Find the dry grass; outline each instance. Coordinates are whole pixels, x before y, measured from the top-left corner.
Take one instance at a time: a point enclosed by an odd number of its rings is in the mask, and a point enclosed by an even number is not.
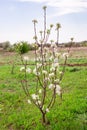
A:
[[[70,53],[69,58],[79,59],[80,57],[80,59],[87,58],[87,47],[73,47],[70,49]],[[18,59],[18,56],[16,56],[17,54],[13,52],[8,52],[1,50],[0,51],[0,65],[11,63],[10,64],[15,60],[13,59]],[[30,51],[26,54],[29,56],[30,61],[34,60],[34,51]],[[61,52],[67,52],[69,48],[59,48],[57,49]]]

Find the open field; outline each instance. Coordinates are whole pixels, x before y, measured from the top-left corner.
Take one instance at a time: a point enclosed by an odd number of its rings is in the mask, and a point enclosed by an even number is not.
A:
[[[41,116],[39,111],[37,109],[33,104],[28,104],[27,101],[28,99],[24,93],[24,92],[21,86],[20,81],[21,78],[19,68],[20,70],[20,65],[17,64],[21,64],[19,57],[19,56],[14,53],[0,51],[0,130],[87,130],[87,66],[84,66],[84,64],[87,64],[87,47],[83,48],[79,47],[81,48],[73,48],[71,49],[69,58],[67,63],[70,64],[83,64],[83,66],[66,66],[66,69],[61,86],[63,90],[63,100],[61,101],[59,97],[57,97],[56,102],[53,108],[47,115],[47,116],[50,121],[50,125],[44,126],[42,125],[40,121]],[[33,75],[29,75],[30,86],[31,86],[33,92],[35,81],[33,78]],[[29,52],[30,62],[31,64],[34,58],[34,52]],[[12,62],[16,61],[15,66],[14,74],[11,74]],[[59,50],[64,52],[68,49],[63,48]]]
[[[72,47],[70,50],[70,53],[69,58],[74,59],[82,59],[82,60],[86,58],[87,58],[87,47],[75,47],[77,48]],[[14,61],[15,55],[15,53],[13,52],[5,52],[7,51],[3,52],[1,49],[0,51],[0,64],[3,64],[8,63]],[[34,51],[30,51],[28,54],[28,57],[29,55],[30,60],[34,59]],[[59,48],[59,51],[62,52],[67,52],[68,48]],[[16,57],[16,60],[18,60],[18,57]],[[87,63],[86,60],[85,62]]]

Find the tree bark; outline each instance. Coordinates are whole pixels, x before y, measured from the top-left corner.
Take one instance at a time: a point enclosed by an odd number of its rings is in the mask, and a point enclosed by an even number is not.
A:
[[[46,116],[44,112],[42,115],[42,120],[45,125],[46,122]]]
[[[50,123],[47,119],[46,117],[46,113],[42,113],[42,121],[43,125],[49,125]]]
[[[14,74],[14,70],[15,66],[14,64],[12,65],[11,74]]]

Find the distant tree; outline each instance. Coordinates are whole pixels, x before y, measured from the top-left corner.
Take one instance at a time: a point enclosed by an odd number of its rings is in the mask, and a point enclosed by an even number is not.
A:
[[[29,51],[29,46],[27,41],[21,41],[19,42],[14,44],[14,49],[17,53],[17,54],[15,58],[17,58],[17,57],[19,54],[21,58],[23,57],[21,56]],[[16,59],[15,59],[15,61],[13,63],[11,71],[11,74],[14,74],[15,63]]]
[[[2,45],[3,49],[5,50],[11,46],[9,41],[5,41],[7,42],[3,42]]]
[[[29,45],[27,41],[23,41],[16,43],[14,46],[16,52],[20,54],[23,54],[28,52],[29,50]]]
[[[0,44],[0,48],[4,47],[3,46],[1,42]]]

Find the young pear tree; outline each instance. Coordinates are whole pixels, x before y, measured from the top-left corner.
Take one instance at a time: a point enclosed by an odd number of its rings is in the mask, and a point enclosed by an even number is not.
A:
[[[33,103],[39,110],[41,112],[42,118],[42,123],[46,125],[50,123],[50,120],[49,122],[46,115],[50,112],[50,111],[53,107],[55,103],[58,96],[60,96],[62,101],[62,93],[61,82],[65,71],[65,67],[68,55],[68,53],[64,53],[62,54],[58,52],[58,48],[55,43],[54,44],[52,40],[51,43],[52,43],[50,47],[46,47],[45,45],[47,42],[49,38],[49,36],[53,27],[52,23],[49,28],[50,29],[46,29],[46,6],[43,7],[44,11],[44,30],[39,32],[41,36],[39,42],[38,39],[37,35],[36,26],[37,20],[34,20],[32,21],[34,25],[34,36],[36,49],[35,50],[35,59],[34,64],[35,64],[33,69],[28,65],[29,59],[28,57],[23,57],[22,61],[23,65],[24,66],[20,68],[21,73],[24,73],[24,78],[21,82],[23,89],[28,98],[28,102],[29,104]],[[36,79],[35,86],[33,86],[33,89],[29,84],[29,75],[33,75],[33,79]],[[61,66],[59,62],[62,57],[64,60],[64,66],[62,70],[60,69],[60,65]],[[39,46],[37,50],[37,48],[38,44],[39,43]],[[59,27],[59,25],[57,28],[58,31]]]

